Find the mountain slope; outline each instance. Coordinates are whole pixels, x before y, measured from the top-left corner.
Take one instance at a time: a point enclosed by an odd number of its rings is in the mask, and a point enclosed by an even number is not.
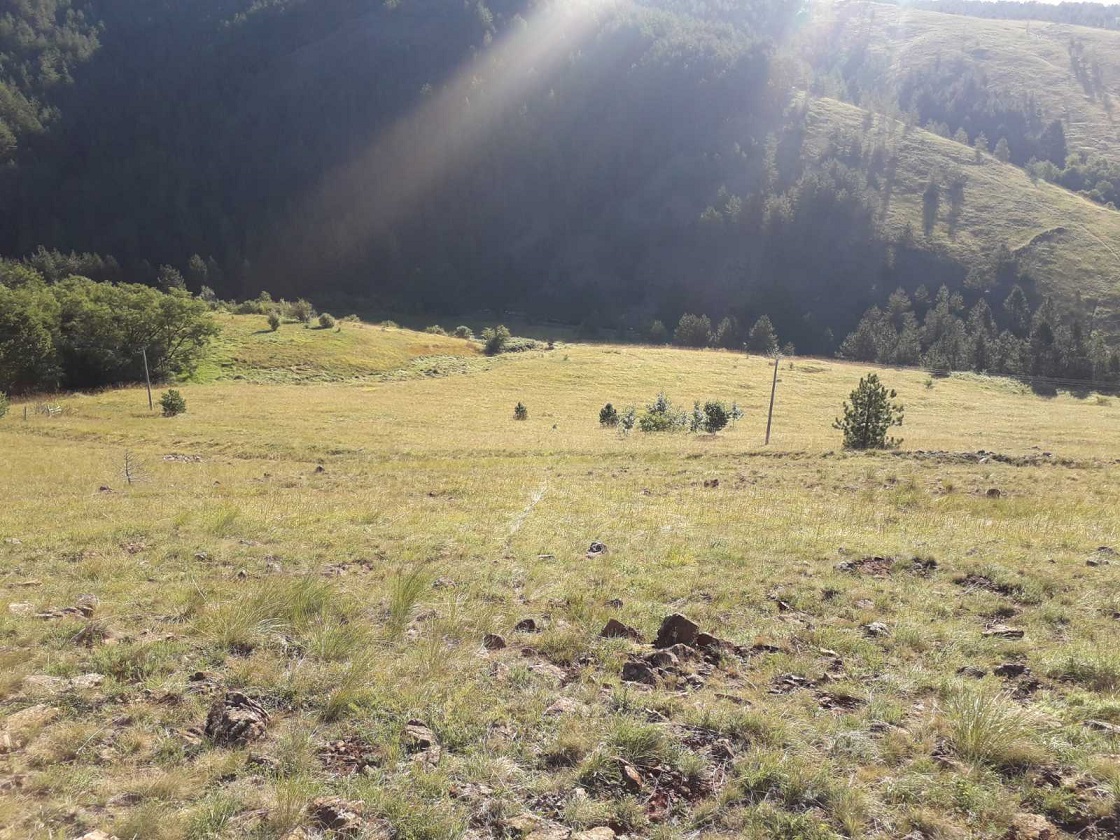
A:
[[[990,20],[874,3],[851,3],[822,10],[814,22],[813,44],[823,47],[826,42],[833,62],[846,65],[849,75],[860,82],[859,98],[869,101],[889,91],[898,92],[918,74],[958,76],[963,68],[982,71],[989,92],[1007,100],[1036,102],[1044,121],[1063,120],[1069,151],[1105,154],[1116,159],[1120,150],[1120,101],[1120,32],[1036,21]],[[988,135],[993,147],[999,138]]]
[[[907,224],[914,231],[917,247],[947,254],[963,264],[976,264],[1004,245],[1017,255],[1024,272],[1037,282],[1039,292],[1069,299],[1079,292],[1088,304],[1100,304],[1112,317],[1120,313],[1120,214],[1054,185],[1032,179],[1022,169],[976,153],[958,143],[885,117],[877,117],[868,138],[886,143],[898,160],[893,176],[880,191],[880,212],[887,239],[901,241]],[[806,147],[812,155],[822,155],[838,134],[861,135],[868,112],[832,99],[813,100],[808,113]],[[950,209],[944,201],[930,237],[922,237],[923,197],[931,172],[963,173],[967,178],[957,225],[950,224]]]

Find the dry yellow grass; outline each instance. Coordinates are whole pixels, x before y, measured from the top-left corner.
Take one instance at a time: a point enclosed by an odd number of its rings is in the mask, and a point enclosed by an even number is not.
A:
[[[304,805],[323,792],[349,797],[406,839],[514,834],[519,814],[575,830],[604,825],[639,836],[899,837],[915,829],[946,836],[1001,837],[1017,810],[1045,814],[1068,829],[1092,827],[1116,805],[1116,735],[1086,721],[1120,725],[1120,662],[1114,649],[1120,566],[1096,548],[1120,545],[1119,404],[1103,398],[1039,397],[1011,382],[964,375],[927,383],[920,371],[881,371],[908,409],[901,453],[841,454],[831,420],[865,368],[819,359],[782,361],[772,445],[762,446],[771,369],[767,360],[722,352],[567,345],[483,362],[458,375],[333,384],[268,385],[229,381],[182,386],[189,412],[171,420],[149,414],[142,388],[62,398],[63,415],[22,417],[21,403],[0,424],[0,605],[0,706],[6,716],[40,705],[57,711],[0,752],[0,838],[70,837],[99,826],[127,838],[278,837],[309,820]],[[680,611],[735,644],[776,648],[727,660],[698,688],[673,679],[648,692],[618,679],[623,662],[638,649],[597,635],[612,615],[652,638],[663,616]],[[648,402],[661,390],[685,406],[708,397],[739,401],[747,417],[718,436],[620,434],[597,426],[600,406]],[[266,737],[243,750],[218,747],[183,734],[202,724],[213,695],[191,673],[260,698],[273,713]],[[437,732],[444,753],[434,769],[410,761],[401,730],[417,718]],[[340,738],[367,745],[378,758],[366,774],[343,776],[321,754]],[[699,780],[696,796],[657,800],[653,773]],[[39,685],[25,676],[72,676],[104,674],[96,688]],[[617,756],[637,765],[648,787],[636,795],[617,782]],[[84,594],[99,599],[92,619],[33,615],[76,604]],[[1002,662],[1026,664],[1039,684],[990,674]],[[143,481],[128,486],[119,475],[126,448],[140,461]],[[875,573],[837,570],[838,562],[886,556]],[[997,621],[1025,630],[1022,641],[982,636]],[[314,358],[334,337],[310,330],[303,352]],[[367,328],[369,343],[428,339]],[[485,652],[483,634],[502,634],[510,648]],[[1044,771],[1081,782],[1076,790],[1045,782]],[[532,635],[512,631],[527,616],[544,628]],[[962,665],[990,672],[973,689]],[[584,557],[592,539],[606,543],[606,554]],[[525,423],[511,418],[517,400],[530,409]],[[727,738],[727,760],[704,743]],[[92,622],[90,647],[71,641]],[[543,714],[559,698],[571,703],[557,714]],[[984,449],[999,457],[952,456]]]

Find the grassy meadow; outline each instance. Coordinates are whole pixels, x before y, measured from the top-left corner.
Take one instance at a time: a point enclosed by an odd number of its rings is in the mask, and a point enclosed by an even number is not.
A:
[[[0,838],[74,838],[95,830],[130,838],[514,837],[1000,838],[1115,834],[1120,816],[1120,556],[1120,445],[1120,401],[1095,395],[1042,397],[1015,383],[972,375],[930,380],[920,371],[879,371],[907,408],[900,452],[843,454],[831,422],[866,367],[821,360],[782,360],[771,445],[763,446],[772,363],[732,352],[557,344],[555,349],[486,359],[471,342],[347,322],[340,332],[286,326],[266,335],[262,318],[232,318],[198,382],[180,386],[189,411],[172,419],[150,412],[142,387],[59,397],[56,417],[16,401],[0,430]],[[621,433],[597,425],[602,404],[642,406],[662,390],[686,409],[697,399],[737,400],[746,417],[718,435]],[[679,612],[728,643],[706,662],[682,650],[651,684],[621,680],[624,666],[648,654],[663,617]],[[211,705],[228,691],[243,691],[270,714],[262,738],[226,747],[201,732]],[[340,797],[361,816],[345,825],[322,817],[322,797]],[[610,618],[636,630],[640,640],[600,636]],[[526,422],[512,419],[518,400],[530,411]]]

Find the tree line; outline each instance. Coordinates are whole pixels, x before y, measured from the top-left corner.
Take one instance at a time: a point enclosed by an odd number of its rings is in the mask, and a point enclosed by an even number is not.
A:
[[[151,377],[157,381],[193,371],[208,341],[219,332],[207,303],[180,288],[162,290],[140,284],[101,282],[73,275],[50,282],[28,264],[0,260],[0,392],[20,393],[93,388],[145,380],[145,358]]]
[[[1024,290],[1017,284],[995,309],[984,296],[968,309],[962,295],[943,286],[931,297],[923,285],[912,296],[902,289],[893,292],[884,307],[873,306],[866,312],[856,329],[845,338],[837,354],[842,358],[888,365],[921,366],[937,371],[972,371],[1075,383],[1120,384],[1120,352],[1110,348],[1101,329],[1094,328],[1093,319],[1076,306],[1064,313],[1050,297],[1032,309]]]

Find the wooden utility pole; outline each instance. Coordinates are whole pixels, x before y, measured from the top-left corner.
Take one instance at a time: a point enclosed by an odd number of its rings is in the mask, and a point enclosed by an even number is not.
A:
[[[774,373],[769,407],[767,427],[766,432],[765,445],[769,444],[771,435],[772,421],[774,407],[779,364],[780,364],[780,353],[774,357]]]
[[[145,375],[148,399],[149,403],[149,409],[154,411],[154,408],[148,362],[146,354],[146,348],[142,348],[142,353],[145,371]]]

